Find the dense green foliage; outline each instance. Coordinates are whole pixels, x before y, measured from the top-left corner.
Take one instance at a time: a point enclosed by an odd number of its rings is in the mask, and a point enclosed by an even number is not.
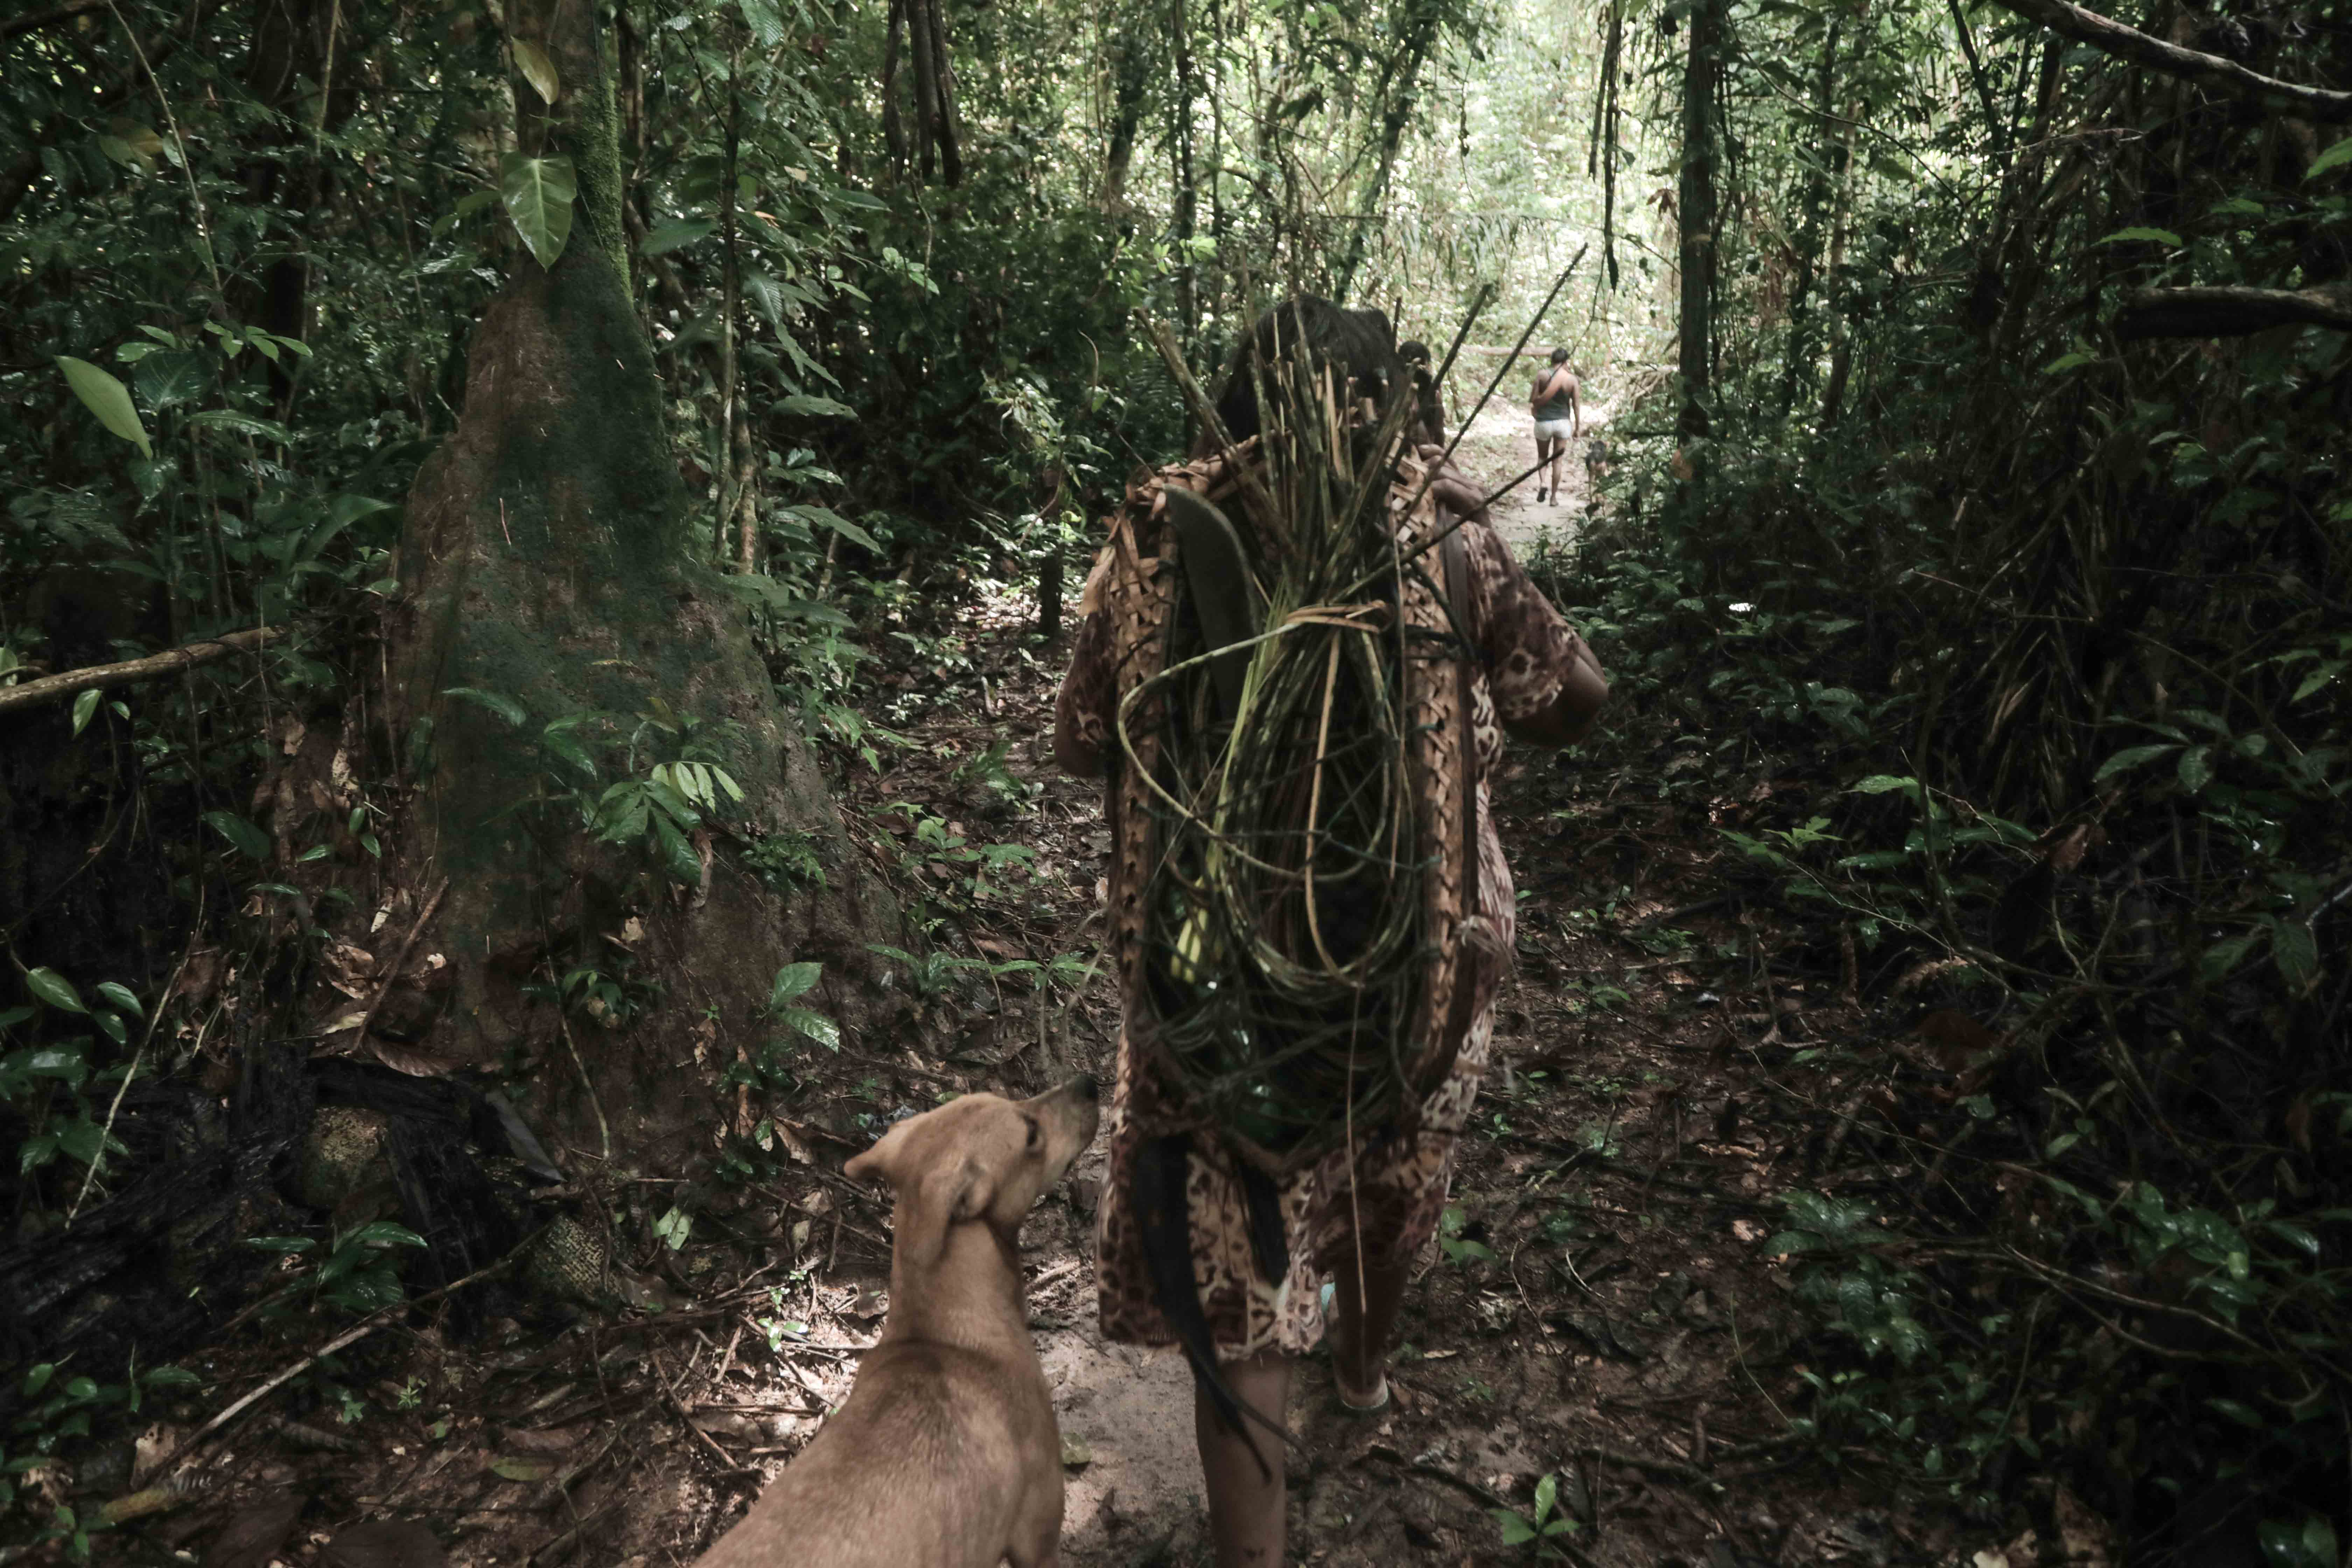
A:
[[[1838,1450],[1971,1499],[2012,1495],[2029,1473],[2063,1478],[2144,1545],[2257,1533],[2273,1563],[2332,1563],[2343,1495],[2352,1300],[2345,902],[2352,867],[2345,625],[2352,587],[2352,501],[2341,435],[2352,408],[2346,334],[2290,325],[2252,335],[2209,314],[2191,340],[2135,338],[2133,289],[2196,284],[2303,289],[2352,274],[2352,190],[2338,132],[2199,91],[1989,12],[1765,5],[1733,19],[1709,440],[1673,445],[1669,393],[1633,412],[1612,514],[1566,579],[1617,653],[1673,797],[1710,804],[1756,897],[1797,913],[1812,931],[1814,980],[1875,1004],[1890,1039],[1813,1047],[1827,1146],[1860,1166],[1797,1208],[1773,1248],[1798,1254],[1828,1357],[1803,1423]],[[2340,35],[2156,8],[2141,25],[2288,79],[2342,83],[2352,69]]]

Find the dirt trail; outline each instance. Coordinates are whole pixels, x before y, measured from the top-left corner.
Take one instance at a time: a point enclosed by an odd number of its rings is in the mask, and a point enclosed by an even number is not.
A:
[[[1496,782],[1496,810],[1522,897],[1517,966],[1499,1000],[1495,1062],[1460,1151],[1445,1234],[1423,1259],[1404,1310],[1389,1415],[1359,1424],[1332,1412],[1328,1362],[1306,1364],[1290,1414],[1294,1563],[1463,1564],[1513,1560],[1493,1510],[1531,1512],[1537,1482],[1556,1475],[1576,1561],[1614,1566],[1959,1563],[1997,1543],[1936,1513],[1871,1497],[1814,1463],[1780,1418],[1801,1394],[1784,1268],[1764,1252],[1830,1087],[1804,1078],[1794,1047],[1858,1026],[1853,1009],[1774,968],[1773,933],[1728,914],[1713,873],[1714,831],[1658,801],[1654,781],[1520,751]],[[299,1381],[205,1463],[210,1502],[156,1535],[203,1543],[289,1490],[310,1509],[281,1560],[310,1563],[333,1531],[370,1519],[411,1518],[428,1525],[457,1563],[688,1563],[844,1398],[884,1306],[888,1208],[833,1173],[893,1115],[965,1088],[1031,1091],[1076,1068],[1109,1073],[1116,996],[1101,976],[1078,992],[966,970],[944,985],[911,987],[902,1034],[810,1056],[800,1098],[780,1109],[814,1163],[777,1162],[750,1184],[701,1194],[692,1245],[623,1259],[667,1277],[682,1309],[655,1317],[494,1326],[487,1338],[446,1343],[436,1331],[381,1336],[338,1373],[362,1414]],[[1066,648],[1037,648],[1010,602],[927,629],[927,652],[875,668],[874,710],[909,742],[853,784],[846,812],[880,855],[946,887],[971,869],[932,854],[913,822],[935,817],[951,839],[1020,845],[1034,860],[982,879],[936,938],[967,965],[1092,954],[1108,847],[1096,788],[1051,769],[1050,708]],[[1105,1345],[1096,1329],[1090,1237],[1102,1161],[1098,1149],[1039,1207],[1025,1234],[1032,1316],[1066,1443],[1066,1562],[1073,1568],[1207,1563],[1187,1373],[1179,1357]],[[223,1404],[309,1347],[248,1331],[200,1362]],[[1463,446],[1467,466],[1492,487],[1528,463],[1523,409],[1482,417]],[[1502,511],[1516,545],[1581,516],[1582,464],[1559,512],[1514,497]]]

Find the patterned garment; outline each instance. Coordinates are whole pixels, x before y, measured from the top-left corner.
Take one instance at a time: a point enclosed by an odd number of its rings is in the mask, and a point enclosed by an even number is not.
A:
[[[1450,1069],[1407,1125],[1353,1129],[1353,1141],[1276,1183],[1288,1239],[1289,1268],[1281,1281],[1260,1279],[1235,1153],[1164,1092],[1139,1048],[1152,1026],[1140,998],[1143,907],[1152,838],[1140,776],[1154,764],[1150,703],[1139,700],[1126,724],[1135,760],[1127,762],[1114,721],[1121,698],[1158,671],[1179,571],[1160,492],[1170,480],[1223,502],[1239,522],[1236,478],[1225,458],[1170,468],[1132,484],[1087,586],[1073,662],[1058,697],[1057,752],[1066,764],[1108,777],[1105,805],[1113,837],[1108,938],[1125,996],[1115,1096],[1106,1121],[1110,1165],[1098,1211],[1097,1279],[1102,1333],[1111,1341],[1163,1346],[1177,1341],[1156,1303],[1130,1198],[1138,1151],[1148,1140],[1181,1131],[1193,1133],[1187,1189],[1196,1285],[1221,1360],[1310,1350],[1323,1332],[1318,1285],[1342,1268],[1412,1258],[1433,1235],[1445,1199],[1454,1143],[1466,1121],[1491,1048],[1493,997],[1515,940],[1515,888],[1488,811],[1486,778],[1500,758],[1503,731],[1545,717],[1561,699],[1577,637],[1526,576],[1484,516],[1464,523],[1468,628],[1482,658],[1471,685],[1477,868],[1476,908],[1465,911],[1458,855],[1440,855],[1424,878],[1441,947],[1424,993],[1423,1039],[1442,1036],[1459,984],[1469,984],[1473,1003]],[[1418,734],[1419,824],[1425,844],[1461,844],[1458,665],[1433,658],[1412,681]],[[1410,518],[1403,511],[1427,469],[1408,457],[1390,511],[1407,543],[1452,523],[1433,492]],[[1417,582],[1404,595],[1411,623],[1437,629],[1446,619],[1435,595]],[[1442,489],[1455,499],[1475,491],[1451,481]]]

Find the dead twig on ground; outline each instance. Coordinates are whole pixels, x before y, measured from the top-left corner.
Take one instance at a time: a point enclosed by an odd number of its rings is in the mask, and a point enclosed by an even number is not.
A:
[[[252,1405],[320,1362],[369,1336],[396,1315],[447,1296],[502,1271],[526,1252],[546,1231],[543,1226],[505,1256],[482,1268],[415,1299],[384,1307],[314,1352],[296,1362],[225,1409],[173,1448],[151,1472],[159,1478],[167,1475],[184,1458]]]
[[[383,972],[373,1000],[360,1020],[354,1037],[355,1043],[364,1046],[371,1026],[394,984],[397,982],[409,953],[417,939],[438,908],[448,888],[449,880],[446,876],[431,893],[416,921],[413,924]]]
[[[717,1458],[725,1477],[733,1478],[760,1474],[755,1468],[744,1466],[697,1424],[677,1394],[658,1354],[648,1345],[648,1356],[660,1400],[690,1436],[703,1445]]]

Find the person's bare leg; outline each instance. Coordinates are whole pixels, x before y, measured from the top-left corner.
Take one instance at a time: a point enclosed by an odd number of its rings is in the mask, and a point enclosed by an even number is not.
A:
[[[1245,1417],[1244,1433],[1222,1426],[1214,1406],[1195,1383],[1195,1431],[1206,1487],[1212,1536],[1217,1568],[1281,1568],[1285,1542],[1286,1496],[1283,1444]],[[1284,1423],[1294,1358],[1269,1352],[1221,1369],[1236,1398],[1279,1426]]]
[[[1368,1262],[1362,1268],[1360,1289],[1359,1269],[1350,1261],[1336,1270],[1333,1302],[1334,1317],[1328,1329],[1336,1378],[1343,1401],[1362,1406],[1376,1403],[1385,1394],[1384,1369],[1410,1269],[1409,1258],[1378,1268]]]
[[[1561,503],[1560,477],[1562,463],[1569,443],[1563,440],[1556,443],[1553,449],[1550,472],[1551,479],[1550,492],[1551,503],[1556,506]]]

